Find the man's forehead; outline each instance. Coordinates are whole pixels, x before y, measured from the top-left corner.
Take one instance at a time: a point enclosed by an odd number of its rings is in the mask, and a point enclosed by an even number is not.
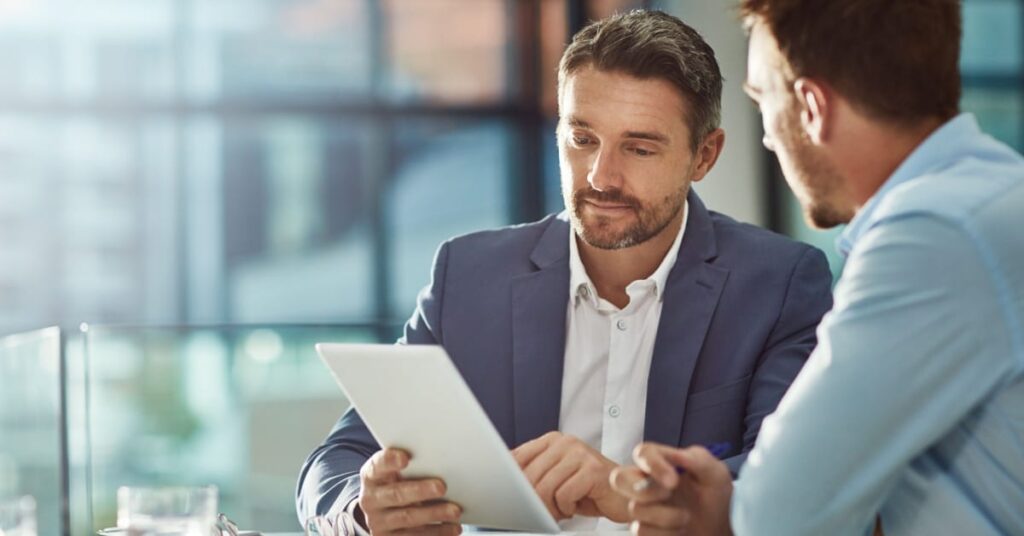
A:
[[[582,69],[566,78],[559,105],[560,117],[565,121],[578,124],[583,122],[590,128],[607,128],[614,124],[628,130],[667,130],[680,121],[685,129],[685,106],[676,89],[670,82],[658,79],[640,79],[621,73]]]
[[[780,50],[776,41],[765,24],[756,22],[751,26],[748,50],[747,75],[746,84],[754,89],[764,90],[777,79],[784,79],[787,64]]]
[[[621,100],[635,104],[639,103],[656,105],[662,107],[670,106],[681,107],[682,99],[680,90],[668,79],[654,76],[641,78],[620,70],[604,70],[589,66],[579,69],[566,77],[565,93],[573,92],[578,96],[588,96],[611,100]]]

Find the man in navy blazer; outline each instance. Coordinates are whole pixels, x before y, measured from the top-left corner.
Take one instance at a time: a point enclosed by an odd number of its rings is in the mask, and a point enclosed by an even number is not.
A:
[[[755,443],[763,418],[772,412],[816,344],[815,327],[831,304],[831,276],[823,254],[814,248],[707,210],[689,183],[701,180],[714,164],[725,142],[719,123],[721,77],[712,51],[692,28],[664,13],[639,11],[596,22],[577,34],[563,57],[559,75],[559,149],[567,211],[530,224],[471,234],[446,241],[437,252],[431,284],[422,292],[400,344],[442,344],[552,514],[569,530],[610,528],[597,517],[620,523],[628,518],[628,503],[609,489],[608,476],[617,465],[628,463],[631,449],[643,440],[673,445],[718,445],[734,475]],[[459,507],[443,501],[444,483],[438,479],[407,481],[400,476],[410,454],[391,449],[381,450],[355,410],[349,410],[305,463],[299,480],[297,504],[300,516],[349,513],[358,527],[378,534],[413,529],[439,534],[458,534]]]

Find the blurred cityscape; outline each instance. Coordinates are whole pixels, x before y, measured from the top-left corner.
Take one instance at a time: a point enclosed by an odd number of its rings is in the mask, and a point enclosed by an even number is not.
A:
[[[391,320],[408,316],[418,289],[428,281],[431,256],[440,242],[455,234],[508,223],[522,215],[540,217],[544,206],[519,207],[512,173],[547,171],[532,182],[556,181],[553,158],[522,165],[524,132],[551,145],[554,136],[543,118],[553,110],[553,93],[521,88],[541,49],[520,43],[520,34],[535,36],[542,21],[548,28],[546,67],[553,68],[565,34],[564,1],[539,1],[525,21],[521,10],[533,2],[437,0],[103,1],[22,0],[0,2],[0,59],[5,81],[0,87],[0,298],[0,334],[51,324],[74,326],[83,321],[133,324],[218,322]],[[553,88],[553,70],[544,82]]]
[[[222,487],[224,509],[242,522],[268,530],[294,530],[291,496],[299,466],[346,404],[311,348],[319,340],[391,341],[429,276],[436,246],[455,234],[534,219],[561,208],[554,138],[555,68],[573,23],[642,5],[682,15],[730,10],[730,1],[554,0],[0,0],[0,336],[56,324],[65,328],[0,339],[0,495],[31,492],[40,502],[41,534],[55,534],[62,477],[69,477],[74,533],[83,535],[112,522],[114,489],[121,484],[215,483]],[[963,53],[964,109],[977,114],[987,132],[1024,150],[1024,0],[966,0]],[[834,232],[810,231],[768,156],[733,140],[760,132],[730,132],[729,161],[754,162],[759,176],[742,178],[751,190],[773,192],[756,200],[760,210],[735,215],[814,243],[831,255]],[[745,97],[734,87],[724,103],[726,114],[760,124]],[[740,56],[745,45],[731,14],[719,26],[697,26],[712,42],[733,31]],[[727,85],[739,85],[744,66],[722,59]],[[720,208],[741,191],[709,194],[711,208]],[[67,429],[61,429],[60,396],[67,397]],[[63,472],[61,444],[69,448]],[[69,368],[60,375],[61,351]]]
[[[531,219],[561,208],[554,150],[554,69],[567,37],[566,0],[91,0],[0,0],[0,220],[0,334],[55,324],[74,327],[80,322],[163,324],[399,320],[409,315],[417,289],[427,282],[432,255],[439,243],[454,234]],[[964,50],[965,108],[977,112],[987,130],[1017,147],[1024,146],[1022,10],[1021,0],[967,0]],[[779,229],[815,242],[819,234],[807,232],[784,190]],[[588,14],[597,16],[645,2],[591,1]],[[646,3],[679,12],[686,1]]]

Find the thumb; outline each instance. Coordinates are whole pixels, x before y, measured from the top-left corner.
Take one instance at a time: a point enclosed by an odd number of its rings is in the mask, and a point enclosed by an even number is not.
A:
[[[681,468],[694,479],[700,481],[709,481],[717,479],[723,469],[728,471],[724,464],[704,447],[695,445],[686,448],[673,450],[666,453],[668,460],[675,465]]]

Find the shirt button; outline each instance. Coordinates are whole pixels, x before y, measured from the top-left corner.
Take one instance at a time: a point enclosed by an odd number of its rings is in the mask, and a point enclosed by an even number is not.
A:
[[[627,324],[625,320],[621,319],[619,319],[616,323],[616,327],[621,331],[625,331],[627,328]]]
[[[613,405],[609,408],[608,412],[611,417],[616,418],[621,415],[621,410],[618,405]]]
[[[588,287],[584,286],[580,288],[580,295],[585,299],[589,299],[590,292]]]

